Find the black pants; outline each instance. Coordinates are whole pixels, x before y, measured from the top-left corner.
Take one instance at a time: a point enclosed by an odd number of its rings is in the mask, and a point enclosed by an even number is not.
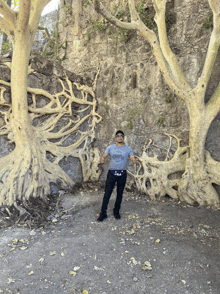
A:
[[[125,174],[121,176],[115,176],[109,171],[108,171],[106,183],[105,188],[105,194],[104,194],[102,206],[101,211],[105,213],[106,212],[109,201],[110,198],[116,182],[117,182],[117,195],[114,209],[116,210],[114,211],[119,211],[121,206],[123,192],[126,182],[127,175],[126,171]]]

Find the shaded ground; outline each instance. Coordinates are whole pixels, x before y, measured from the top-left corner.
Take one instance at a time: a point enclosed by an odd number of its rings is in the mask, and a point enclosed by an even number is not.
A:
[[[39,227],[31,227],[31,222],[24,225],[18,223],[16,227],[4,227],[5,221],[5,213],[0,218],[0,223],[3,227],[0,231],[0,293],[17,293],[24,294],[28,293],[57,294],[69,293],[78,294],[86,290],[91,294],[140,294],[144,293],[153,294],[171,293],[176,294],[219,294],[220,284],[220,240],[220,214],[218,210],[193,207],[167,199],[163,203],[151,202],[145,197],[129,192],[125,193],[121,212],[122,220],[115,220],[112,215],[115,192],[109,206],[108,217],[102,224],[95,221],[100,208],[103,190],[98,188],[91,190],[78,190],[75,195],[62,195],[51,213],[47,215],[47,220]]]

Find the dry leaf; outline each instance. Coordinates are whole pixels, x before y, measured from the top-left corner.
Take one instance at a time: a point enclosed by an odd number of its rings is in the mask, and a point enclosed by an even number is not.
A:
[[[32,264],[28,265],[27,264],[26,268],[31,268],[32,266]]]
[[[10,284],[15,282],[15,279],[9,278],[6,280],[7,285],[8,284]]]
[[[18,239],[15,238],[13,241],[13,243],[18,243]]]
[[[107,279],[107,283],[111,284],[112,283],[108,280]]]
[[[146,270],[152,270],[152,267],[150,262],[149,261],[145,261],[144,264],[143,268],[141,269]]]
[[[160,239],[158,239],[154,242],[156,243],[160,243]]]
[[[49,255],[51,256],[56,255],[56,251],[52,251],[54,252],[50,252]]]
[[[61,256],[65,256],[64,251],[63,253],[62,251]]]
[[[185,280],[181,280],[185,286],[186,282]]]
[[[73,276],[76,276],[76,272],[74,271],[69,271],[69,274]]]
[[[131,257],[130,259],[133,263],[134,265],[141,264],[140,261],[136,261],[134,257]]]
[[[27,275],[33,275],[35,273],[32,271]]]
[[[80,268],[80,266],[76,266],[76,268],[75,266],[73,270],[75,271],[75,272],[79,270]]]
[[[19,248],[21,249],[19,250],[26,250],[28,248],[24,246]]]
[[[82,294],[88,294],[88,291],[87,290],[83,290]]]
[[[94,270],[100,270],[102,269],[96,266],[94,266]]]

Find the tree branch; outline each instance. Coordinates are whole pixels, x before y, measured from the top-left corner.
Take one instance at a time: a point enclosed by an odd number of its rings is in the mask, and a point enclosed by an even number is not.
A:
[[[133,22],[134,20],[134,22],[139,20],[140,22],[140,17],[136,10],[135,5],[135,4],[134,0],[129,0],[129,8],[131,16],[131,21]]]
[[[141,20],[136,18],[137,11],[136,11],[134,2],[133,0],[129,0],[129,6],[132,10],[133,19],[137,19],[129,23],[121,22],[116,18],[109,13],[99,0],[94,0],[95,10],[101,14],[110,22],[114,25],[120,28],[125,29],[130,29],[137,30],[144,38],[148,40],[152,48],[153,53],[164,76],[168,84],[173,91],[186,102],[191,100],[193,96],[192,90],[190,86],[187,87],[188,83],[185,78],[183,74],[182,74],[185,84],[181,88],[182,83],[176,81],[169,65],[169,62],[173,62],[174,56],[170,59],[166,60],[163,53],[159,42],[155,33],[146,26]],[[179,76],[178,77],[177,81],[180,81],[181,74],[181,70],[178,66],[178,61],[173,67],[177,73],[175,77]]]
[[[206,109],[207,121],[211,123],[214,119],[220,110],[220,83],[219,83],[217,88],[212,96],[206,104]]]
[[[4,0],[0,0],[0,14],[4,16],[2,17],[9,23],[13,26],[14,26],[15,22],[15,12],[6,4]]]
[[[23,33],[27,28],[28,22],[29,22],[30,10],[31,4],[31,0],[19,0],[19,5],[18,20],[17,20],[19,31],[20,29]]]
[[[132,23],[124,22],[123,22],[119,20],[108,12],[108,11],[99,0],[94,0],[94,6],[95,10],[99,13],[111,23],[119,28],[124,29],[133,30],[137,30],[137,22],[135,21],[130,22]]]
[[[7,20],[0,16],[0,27],[3,32],[9,37],[13,44],[14,44],[15,40],[14,29],[14,24],[11,23],[7,21]]]
[[[200,93],[201,93],[199,96],[202,102],[204,101],[204,97],[208,84],[215,62],[218,53],[220,42],[220,20],[219,16],[220,12],[219,0],[209,0],[209,4],[212,10],[213,14],[213,30],[211,35],[208,49],[202,73],[198,81],[198,84],[195,90]]]
[[[166,7],[167,0],[162,1],[160,0],[153,0],[154,7],[156,12],[155,19],[154,19],[157,25],[161,49],[166,60],[169,65],[170,68],[174,79],[177,83],[179,87],[182,87],[190,91],[192,90],[192,89],[185,76],[175,55],[172,51],[169,45],[167,36],[166,25],[165,17]]]
[[[41,16],[41,14],[44,8],[51,0],[32,0],[31,3],[30,15],[29,19],[29,23],[31,31],[32,39],[33,39],[36,33]]]

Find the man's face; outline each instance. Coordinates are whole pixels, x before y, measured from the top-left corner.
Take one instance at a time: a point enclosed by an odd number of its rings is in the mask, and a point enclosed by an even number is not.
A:
[[[118,144],[119,143],[123,143],[124,139],[124,138],[123,134],[119,133],[115,136],[115,139]]]

